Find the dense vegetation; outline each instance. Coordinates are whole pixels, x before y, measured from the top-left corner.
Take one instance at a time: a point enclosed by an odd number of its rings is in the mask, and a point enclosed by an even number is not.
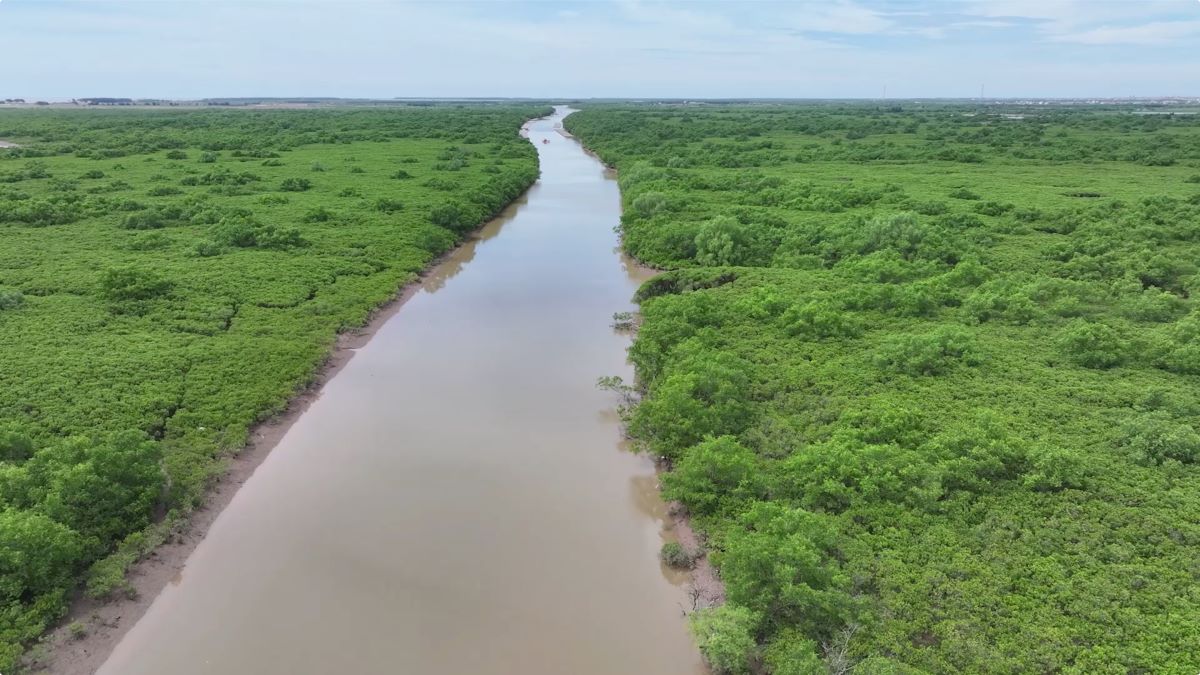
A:
[[[626,208],[622,228],[629,252],[667,271],[639,291],[644,320],[632,351],[644,397],[629,415],[630,432],[670,465],[663,488],[690,511],[727,586],[727,605],[695,613],[692,626],[710,663],[721,673],[914,672],[1195,673],[1200,666],[1200,312],[1192,295],[1200,290],[1200,117],[1081,109],[831,106],[594,107],[569,117],[566,126],[619,171]]]
[[[228,454],[244,446],[250,426],[284,409],[290,397],[314,378],[340,331],[358,325],[428,263],[525,190],[537,177],[536,152],[516,132],[524,120],[547,111],[525,107],[439,107],[379,110],[271,111],[0,111],[0,137],[17,141],[22,147],[0,152],[0,671],[9,672],[24,645],[62,614],[70,591],[81,578],[96,596],[124,589],[124,567],[156,543],[198,500]]]

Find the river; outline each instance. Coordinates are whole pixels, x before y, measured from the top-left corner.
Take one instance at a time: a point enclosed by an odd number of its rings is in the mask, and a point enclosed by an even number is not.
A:
[[[630,298],[645,274],[622,258],[614,228],[620,217],[620,197],[615,179],[575,141],[558,133],[565,107],[526,126],[540,157],[541,179],[504,217],[489,225],[430,274],[420,289],[331,380],[216,520],[179,575],[158,597],[99,670],[105,675],[220,673],[390,673],[420,675],[696,675],[704,671],[681,616],[685,590],[658,562],[665,518],[651,462],[622,449],[613,395],[595,389],[597,376],[631,373],[625,358],[629,338],[612,330],[612,313],[631,310]]]

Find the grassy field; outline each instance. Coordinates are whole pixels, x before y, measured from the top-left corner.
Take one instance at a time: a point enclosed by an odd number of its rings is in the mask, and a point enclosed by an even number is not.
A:
[[[202,496],[225,456],[243,446],[252,425],[284,409],[290,397],[311,382],[341,331],[356,326],[434,259],[524,191],[538,176],[536,152],[516,131],[524,120],[549,111],[531,107],[448,106],[321,111],[1,111],[0,136],[22,146],[0,152],[0,671],[9,672],[23,648],[64,611],[66,599],[81,579],[94,596],[123,590],[125,566],[155,544]]]
[[[949,672],[1194,673],[1200,665],[1200,319],[1195,303],[1200,245],[1200,121],[1193,116],[1139,116],[1127,110],[799,105],[740,107],[591,107],[566,119],[568,128],[621,172],[625,248],[647,262],[670,270],[640,291],[644,320],[632,351],[643,399],[629,414],[630,430],[648,450],[667,459],[666,493],[688,507],[727,586],[728,604],[693,614],[693,629],[708,660],[720,673],[884,673]]]

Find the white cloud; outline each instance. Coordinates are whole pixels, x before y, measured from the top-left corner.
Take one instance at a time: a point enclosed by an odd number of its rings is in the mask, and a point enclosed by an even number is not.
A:
[[[1093,45],[1164,45],[1173,43],[1183,39],[1200,35],[1200,20],[1194,21],[1163,21],[1131,26],[1104,26],[1083,31],[1058,35],[1053,38],[1057,41]]]
[[[1179,19],[1181,15],[1200,16],[1200,5],[1182,0],[975,0],[961,5],[965,14],[991,19],[1016,19],[1034,22],[1041,32],[1054,36],[1109,26],[1119,28],[1123,24],[1139,24]]]
[[[845,34],[871,34],[884,32],[894,27],[895,23],[884,14],[851,2],[839,1],[816,4],[806,4],[802,10],[794,13],[784,21],[783,27],[803,32],[819,32]]]

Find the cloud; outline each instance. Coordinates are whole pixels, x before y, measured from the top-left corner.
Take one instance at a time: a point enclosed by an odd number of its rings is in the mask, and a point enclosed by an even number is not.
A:
[[[1200,16],[1200,5],[1180,0],[977,0],[961,4],[965,14],[988,19],[1019,20],[1031,23],[1041,32],[1055,38],[1073,33],[1085,33],[1094,30],[1118,30],[1156,23],[1184,20]]]
[[[881,33],[893,28],[897,24],[882,13],[851,2],[841,1],[817,4],[806,4],[802,11],[794,13],[784,21],[783,27],[802,32],[813,32],[858,35]]]
[[[1054,37],[1055,41],[1093,45],[1167,45],[1183,39],[1200,35],[1200,20],[1193,21],[1163,21],[1131,26],[1105,26],[1078,32],[1058,35]]]

